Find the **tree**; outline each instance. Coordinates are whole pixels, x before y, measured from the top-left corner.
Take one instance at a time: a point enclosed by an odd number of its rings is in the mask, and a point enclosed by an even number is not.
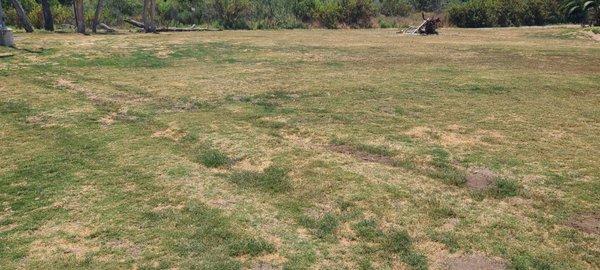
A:
[[[54,31],[54,28],[53,17],[49,0],[41,0],[42,11],[43,15],[44,25],[44,29],[48,31]]]
[[[76,27],[78,33],[80,33],[85,34],[85,30],[84,11],[84,7],[83,0],[74,0],[73,3],[75,19]]]
[[[32,25],[28,18],[26,13],[21,4],[19,0],[11,0],[12,5],[13,5],[16,10],[17,16],[26,32],[33,32],[34,30]]]
[[[156,32],[156,26],[154,21],[156,16],[156,0],[144,0],[143,11],[143,19],[144,29],[146,33],[152,33]]]
[[[1,1],[0,2],[0,29],[2,29],[6,28],[4,21],[4,14]]]
[[[565,6],[568,15],[571,16],[579,12],[583,15],[582,26],[586,25],[585,24],[587,19],[591,16],[593,16],[595,21],[595,25],[600,25],[600,0],[590,0],[586,1],[575,0],[568,2]]]
[[[99,20],[104,8],[105,0],[98,0],[98,1],[94,17],[92,24],[92,32],[95,33],[97,32],[97,28],[99,24]]]

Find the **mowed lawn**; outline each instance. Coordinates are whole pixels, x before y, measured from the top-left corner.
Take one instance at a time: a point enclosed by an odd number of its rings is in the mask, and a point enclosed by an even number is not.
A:
[[[17,35],[17,45],[42,52],[35,53],[0,47],[0,52],[16,54],[0,60],[0,269],[106,268],[253,269],[462,269],[467,265],[497,269],[596,269],[600,268],[600,45],[577,28],[465,29],[441,29],[441,36],[402,36],[393,29],[342,30],[235,31],[161,34],[82,35],[37,33]]]

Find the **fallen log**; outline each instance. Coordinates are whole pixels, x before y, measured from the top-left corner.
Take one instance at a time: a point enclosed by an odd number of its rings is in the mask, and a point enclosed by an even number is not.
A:
[[[157,31],[155,32],[187,32],[206,31],[222,31],[221,29],[217,29],[201,28],[159,28],[155,30]]]
[[[125,21],[125,22],[130,24],[136,27],[144,29],[142,28],[144,28],[144,24],[141,22],[128,18],[127,18],[123,20]]]
[[[117,30],[103,23],[99,23],[98,26],[98,28],[105,30],[108,33],[113,33],[117,32]]]
[[[207,31],[223,31],[220,29],[198,28],[194,27],[196,26],[195,25],[189,28],[173,28],[165,27],[157,28],[155,32],[186,32]],[[144,24],[141,22],[131,19],[128,18],[123,20],[135,27],[139,28],[144,29]]]

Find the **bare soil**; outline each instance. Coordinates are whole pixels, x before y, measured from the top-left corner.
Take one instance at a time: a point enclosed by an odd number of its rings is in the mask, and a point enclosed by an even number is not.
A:
[[[473,168],[468,171],[467,176],[467,185],[470,189],[477,190],[484,190],[488,188],[495,183],[496,179],[496,175],[490,170],[486,168]]]
[[[445,269],[450,270],[500,270],[507,269],[507,266],[505,262],[497,259],[490,258],[482,254],[472,254],[451,258],[449,258],[445,265]]]
[[[574,228],[589,234],[596,234],[596,235],[600,234],[600,212],[596,212],[594,213],[588,213],[572,216],[567,222],[567,226]]]
[[[347,145],[329,145],[328,148],[332,151],[344,154],[353,156],[357,159],[368,162],[377,163],[388,165],[393,165],[394,161],[391,157],[387,156],[374,154],[362,151],[359,150],[351,146]]]

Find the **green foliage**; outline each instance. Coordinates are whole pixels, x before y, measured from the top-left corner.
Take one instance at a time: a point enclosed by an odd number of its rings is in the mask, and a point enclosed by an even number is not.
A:
[[[558,0],[472,0],[462,3],[454,3],[447,8],[449,22],[459,27],[494,27],[499,26],[503,27],[510,26],[535,25],[541,25],[560,22],[564,20],[564,17],[560,15]]]
[[[248,19],[252,12],[252,6],[250,0],[210,0],[207,4],[208,9],[207,11],[207,15],[221,24],[222,27],[226,29],[249,29]]]
[[[597,26],[600,25],[600,0],[573,0],[566,3],[563,8],[566,12],[567,16],[573,17],[581,21],[584,25],[588,20],[593,20]]]
[[[412,10],[412,6],[405,0],[382,0],[380,6],[380,11],[382,15],[389,16],[405,16],[409,15]]]
[[[315,25],[327,28],[350,27],[371,27],[374,18],[382,15],[392,17],[409,15],[414,11],[440,11],[446,8],[450,22],[459,27],[479,27],[535,25],[564,22],[567,12],[570,19],[581,21],[586,16],[597,17],[598,11],[598,0],[574,0],[563,6],[562,0],[390,0],[371,0],[165,0],[157,2],[159,24],[177,26],[195,24],[205,24],[216,28],[233,29],[242,29],[305,28],[311,25]],[[110,25],[123,25],[123,18],[132,17],[140,19],[142,10],[142,1],[132,0],[107,0],[101,20]],[[73,13],[70,1],[52,1],[54,17],[57,26],[72,24]],[[21,0],[33,25],[39,29],[42,25],[42,10],[37,0]],[[96,1],[86,0],[85,21],[90,26],[93,17]],[[14,9],[5,9],[8,25],[19,25]],[[381,28],[396,27],[394,23],[384,20],[378,20]],[[8,0],[2,0],[8,6]]]

